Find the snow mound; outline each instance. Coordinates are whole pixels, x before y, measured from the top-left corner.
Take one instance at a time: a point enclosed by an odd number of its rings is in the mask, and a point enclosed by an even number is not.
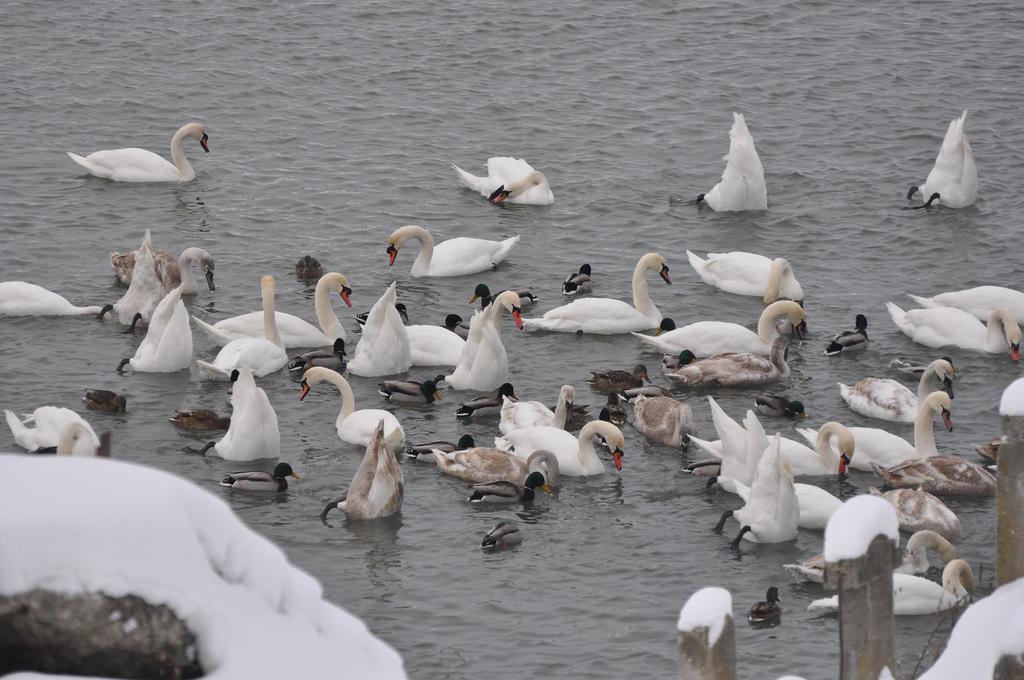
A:
[[[826,527],[824,541],[824,555],[827,562],[834,562],[845,559],[855,559],[865,554],[870,544],[877,535],[885,535],[898,547],[899,531],[899,523],[895,508],[882,498],[870,495],[860,495],[847,501],[833,514]]]
[[[116,597],[131,594],[172,609],[196,636],[200,662],[209,680],[302,678],[306,680],[351,678],[406,679],[400,655],[372,635],[360,620],[323,599],[321,586],[314,578],[290,564],[279,547],[249,529],[223,501],[187,481],[158,470],[107,459],[0,455],[0,466],[6,478],[19,480],[0,494],[0,568],[0,595],[13,595],[38,588],[63,593],[100,592]]]
[[[985,598],[968,607],[961,616],[951,634],[945,649],[937,661],[920,679],[925,680],[959,680],[963,678],[976,678],[991,677],[995,665],[1002,654],[1020,654],[1024,648],[1024,577],[1004,585]]]
[[[690,632],[701,627],[707,627],[709,631],[708,636],[709,646],[713,646],[717,641],[723,629],[726,617],[732,617],[732,598],[728,590],[718,587],[705,587],[690,596],[681,610],[677,626],[679,632]]]
[[[1024,416],[1024,378],[1019,378],[1009,385],[1003,392],[1000,403],[999,410],[1001,416]]]

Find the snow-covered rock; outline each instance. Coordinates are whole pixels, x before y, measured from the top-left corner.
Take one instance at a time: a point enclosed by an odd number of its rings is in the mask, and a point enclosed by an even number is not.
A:
[[[1001,416],[1024,416],[1024,378],[1019,378],[1009,385],[1003,392],[1000,402],[999,411]]]
[[[690,632],[701,627],[708,627],[708,647],[715,645],[724,627],[726,618],[732,616],[732,599],[729,591],[719,587],[705,587],[690,596],[681,610],[677,626],[679,632]]]
[[[0,496],[0,595],[15,595],[37,589],[65,593],[101,592],[111,596],[137,595],[149,603],[167,605],[196,636],[200,662],[209,680],[304,678],[389,680],[406,678],[400,655],[369,633],[362,621],[323,599],[321,586],[314,578],[290,564],[281,549],[248,528],[223,501],[187,481],[158,470],[107,459],[39,457],[0,455],[0,468],[7,479],[15,479]]]
[[[854,559],[864,555],[874,538],[879,535],[887,536],[898,547],[899,533],[899,521],[895,509],[883,498],[870,495],[860,495],[848,500],[833,514],[826,527],[824,541],[824,555],[827,562],[834,562],[845,559]]]

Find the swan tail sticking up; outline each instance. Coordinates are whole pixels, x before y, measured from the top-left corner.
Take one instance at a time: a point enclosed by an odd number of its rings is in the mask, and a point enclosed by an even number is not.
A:
[[[520,239],[519,235],[500,241],[501,246],[492,258],[492,266],[495,266],[506,258],[511,250],[516,246]]]
[[[907,318],[907,312],[902,309],[892,302],[887,302],[886,307],[895,325],[910,337],[914,336],[916,330],[914,326]]]
[[[927,308],[931,308],[943,306],[935,302],[932,298],[908,294],[908,297],[912,299],[915,303],[922,307]]]
[[[476,176],[462,169],[454,164],[450,165],[457,173],[462,183],[467,187],[475,191],[483,193],[489,193],[496,187],[491,187],[489,178]]]
[[[688,250],[686,252],[691,267],[703,278],[704,269],[710,260],[701,259],[703,258]]]
[[[32,440],[32,433],[13,412],[5,409],[4,413],[7,424],[10,429],[16,443],[22,447],[30,450],[34,448]]]
[[[226,335],[213,325],[206,322],[193,315],[192,316],[193,320],[199,328],[219,346],[223,346],[230,342],[233,338]]]
[[[199,369],[202,376],[206,378],[223,379],[229,379],[230,374],[216,366],[207,362],[197,359],[196,364]]]
[[[635,332],[629,333],[648,345],[666,354],[676,354],[677,352],[675,348],[658,337]]]
[[[109,169],[95,163],[86,158],[70,152],[66,152],[69,157],[77,164],[84,168],[91,174],[103,178],[109,179],[113,176]]]

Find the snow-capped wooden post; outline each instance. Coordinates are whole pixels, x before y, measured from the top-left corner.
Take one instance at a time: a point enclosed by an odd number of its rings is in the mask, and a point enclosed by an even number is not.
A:
[[[876,680],[884,668],[895,668],[895,632],[892,587],[894,568],[901,563],[898,548],[898,519],[892,506],[880,497],[862,495],[847,501],[830,519],[825,532],[825,567],[824,584],[827,589],[838,590],[840,639],[840,680]]]
[[[1003,585],[1024,576],[1024,379],[1018,379],[1004,390],[1000,405],[1003,439],[998,450],[996,516],[997,536],[996,585]]]
[[[679,680],[736,680],[735,628],[732,615],[732,600],[729,591],[716,587],[707,587],[696,592],[688,599],[681,611],[678,623]]]

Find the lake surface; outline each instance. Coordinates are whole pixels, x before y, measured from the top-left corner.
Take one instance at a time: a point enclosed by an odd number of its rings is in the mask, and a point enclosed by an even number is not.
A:
[[[193,297],[189,311],[211,321],[259,308],[259,275],[276,275],[278,308],[313,320],[311,292],[293,278],[294,261],[308,252],[351,279],[354,310],[338,309],[354,346],[354,312],[367,310],[394,277],[414,323],[440,323],[449,311],[468,317],[473,286],[533,286],[541,296],[537,314],[562,303],[559,281],[585,261],[593,265],[597,295],[628,299],[632,266],[648,250],[668,257],[674,283],[650,282],[654,302],[679,324],[710,318],[754,325],[763,305],[704,285],[687,264],[685,252],[742,250],[789,258],[805,290],[810,336],[793,354],[790,394],[805,401],[812,426],[831,420],[885,428],[909,437],[912,428],[860,418],[846,409],[834,384],[889,374],[887,363],[900,354],[925,362],[944,353],[912,344],[889,320],[883,303],[988,283],[1021,288],[1022,73],[1024,14],[1011,4],[990,2],[912,4],[815,2],[637,3],[292,3],[185,3],[156,6],[88,0],[70,5],[9,1],[1,25],[0,280],[27,280],[59,292],[78,304],[104,304],[120,297],[107,260],[110,250],[135,248],[147,228],[159,248],[203,247],[216,257],[217,290]],[[802,530],[796,542],[731,549],[711,528],[724,509],[740,506],[683,471],[690,457],[649,442],[627,426],[624,471],[566,485],[526,509],[488,509],[465,504],[466,486],[426,465],[404,462],[406,496],[401,517],[382,522],[318,521],[323,504],[344,492],[363,452],[336,438],[337,395],[325,386],[300,403],[298,386],[283,372],[259,380],[279,415],[283,455],[304,477],[279,499],[229,492],[216,482],[238,464],[182,453],[205,440],[183,435],[166,420],[179,408],[227,409],[227,387],[188,373],[117,375],[113,369],[142,342],[92,318],[0,319],[0,405],[24,413],[46,403],[80,409],[97,430],[113,429],[115,456],[172,471],[225,498],[243,518],[323,582],[326,593],[401,652],[411,677],[462,679],[497,673],[553,678],[673,677],[676,665],[675,620],[686,597],[704,585],[724,585],[733,592],[742,677],[837,676],[838,620],[805,613],[820,588],[792,585],[780,564],[821,551],[822,533]],[[518,395],[553,403],[563,382],[597,412],[604,399],[583,383],[590,371],[646,364],[660,384],[659,356],[644,351],[632,336],[590,337],[517,331],[506,319],[502,331]],[[492,273],[449,279],[411,279],[412,247],[389,273],[384,241],[395,226],[426,225],[438,238],[523,236],[509,260]],[[63,154],[137,145],[164,154],[173,131],[191,119],[207,124],[211,154],[185,144],[198,178],[185,186],[117,184],[88,177]],[[966,454],[998,431],[997,396],[1021,371],[1007,357],[952,350],[961,373],[953,406],[954,432],[936,432],[940,452]],[[963,210],[902,211],[906,189],[925,180],[949,121],[964,109],[980,176],[978,204]],[[770,207],[765,213],[719,214],[686,203],[720,178],[733,110],[745,114],[766,171]],[[490,155],[521,156],[548,175],[557,199],[551,207],[494,206],[460,186],[449,162],[481,174]],[[395,409],[413,443],[471,433],[483,444],[497,433],[496,421],[457,422],[454,409],[471,394],[448,391],[437,406]],[[950,501],[965,526],[960,549],[987,592],[994,572],[994,502]],[[901,675],[910,674],[939,618],[905,617],[896,622]],[[852,327],[855,313],[867,315],[872,345],[857,357],[822,357],[830,334]],[[780,586],[785,616],[777,628],[752,631],[743,614],[772,585]],[[494,522],[517,519],[526,537],[519,549],[483,555],[478,542]],[[87,387],[126,393],[127,415],[85,413],[80,400]],[[760,390],[722,390],[722,407],[739,418]],[[380,407],[375,380],[351,377],[359,407]],[[706,400],[691,398],[701,436],[715,439]],[[833,492],[862,494],[877,480],[856,472]],[[212,359],[217,348],[195,328],[195,357]],[[791,423],[763,420],[767,429],[794,436]],[[432,377],[434,369],[413,369],[412,378]],[[5,429],[0,448],[14,446]]]

